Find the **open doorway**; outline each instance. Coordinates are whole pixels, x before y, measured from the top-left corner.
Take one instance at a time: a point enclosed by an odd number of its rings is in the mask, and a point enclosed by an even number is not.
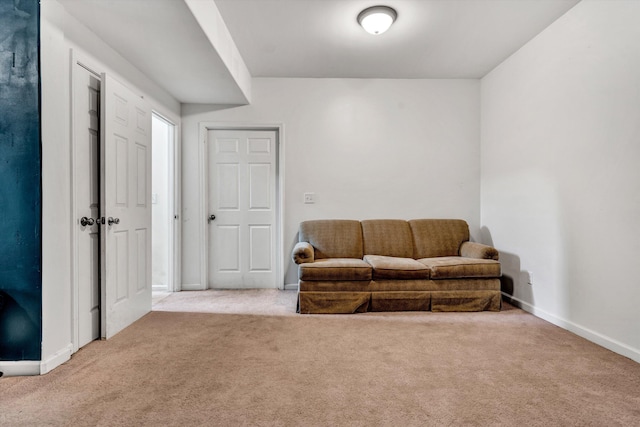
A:
[[[154,112],[152,116],[152,253],[152,288],[154,296],[154,302],[177,290],[175,278],[176,274],[175,255],[176,224],[177,216],[175,200],[175,170],[176,126],[168,120]]]

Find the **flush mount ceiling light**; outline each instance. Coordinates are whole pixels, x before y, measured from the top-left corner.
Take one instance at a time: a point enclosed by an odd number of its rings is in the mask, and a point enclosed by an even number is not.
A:
[[[357,19],[358,23],[368,32],[375,35],[381,34],[388,30],[397,17],[397,13],[393,8],[386,6],[374,6],[363,10],[358,16]]]

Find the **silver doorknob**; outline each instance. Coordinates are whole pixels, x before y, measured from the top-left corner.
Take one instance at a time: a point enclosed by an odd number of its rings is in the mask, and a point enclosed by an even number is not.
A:
[[[108,225],[110,226],[114,224],[118,224],[120,223],[120,219],[118,218],[109,217],[108,220]]]
[[[213,214],[211,214],[208,218],[208,222],[210,222],[216,219],[216,216]]]
[[[95,221],[93,218],[83,217],[80,219],[80,223],[82,227],[90,226],[94,225]]]

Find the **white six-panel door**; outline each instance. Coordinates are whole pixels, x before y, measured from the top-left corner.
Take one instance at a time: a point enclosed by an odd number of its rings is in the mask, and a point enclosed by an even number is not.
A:
[[[209,210],[208,214],[209,240],[208,244],[209,266],[208,288],[276,288],[275,254],[276,224],[276,152],[277,144],[275,131],[243,130],[209,130],[207,134]]]
[[[102,310],[101,334],[103,338],[109,338],[151,310],[151,180],[151,111],[145,100],[109,76],[102,74],[102,85],[101,131],[102,137],[101,164],[104,178],[101,184],[101,211],[105,222],[102,226]]]

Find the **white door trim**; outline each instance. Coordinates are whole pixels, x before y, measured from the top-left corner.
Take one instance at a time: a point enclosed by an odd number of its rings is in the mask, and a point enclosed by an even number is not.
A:
[[[76,214],[77,202],[77,183],[79,178],[76,176],[77,150],[78,137],[75,132],[75,126],[76,122],[75,113],[76,104],[74,98],[75,93],[74,88],[78,74],[75,70],[76,65],[82,67],[94,75],[99,80],[101,80],[101,73],[95,65],[88,63],[86,59],[77,54],[74,49],[70,49],[70,73],[71,77],[70,92],[70,136],[71,148],[70,152],[71,178],[71,214],[69,219],[71,223],[71,278],[71,322],[70,326],[72,343],[72,353],[78,352],[79,346],[79,275],[78,252],[78,230]]]
[[[181,183],[180,178],[181,174],[180,161],[181,146],[180,145],[180,120],[160,112],[156,109],[152,107],[152,114],[167,123],[173,127],[173,132],[171,144],[172,150],[169,161],[170,165],[169,176],[170,187],[169,191],[172,202],[171,222],[169,235],[170,245],[169,250],[170,252],[169,257],[171,261],[169,268],[169,274],[170,278],[168,292],[177,292],[181,290],[181,221],[180,217],[181,209]]]
[[[173,122],[175,131],[174,140],[173,189],[174,187],[174,238],[173,242],[174,246],[173,250],[174,278],[173,292],[177,292],[182,290],[182,180],[181,157],[182,153],[181,138],[181,118],[177,117]]]
[[[276,239],[275,244],[276,262],[276,287],[284,290],[284,259],[283,255],[284,227],[284,184],[285,180],[284,173],[284,125],[270,123],[203,122],[199,123],[199,196],[200,204],[199,208],[200,214],[199,226],[200,246],[200,285],[189,290],[204,290],[208,288],[208,278],[209,250],[208,246],[209,236],[209,229],[207,221],[209,201],[208,196],[208,162],[207,133],[211,130],[264,130],[276,132],[277,147],[278,153],[276,159],[277,177],[276,187],[277,191],[276,198]]]

